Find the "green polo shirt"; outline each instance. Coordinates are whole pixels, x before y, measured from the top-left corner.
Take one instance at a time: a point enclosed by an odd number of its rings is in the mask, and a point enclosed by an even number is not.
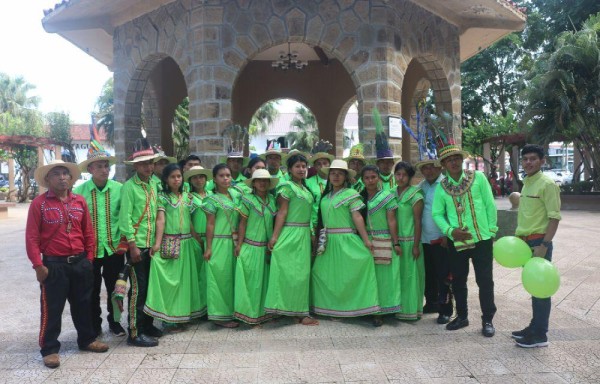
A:
[[[455,241],[455,246],[458,251],[473,248],[475,243],[495,237],[497,230],[497,211],[491,187],[485,175],[478,171],[463,171],[458,181],[447,175],[440,183],[435,191],[432,209],[433,218],[442,233],[454,241],[451,233],[454,229],[466,227],[472,236],[472,240],[464,242]],[[447,192],[448,188],[452,192]]]
[[[119,221],[119,213],[121,202],[121,194],[122,184],[113,180],[108,180],[104,188],[101,190],[94,184],[93,180],[89,180],[73,189],[73,193],[81,195],[85,198],[89,209],[96,240],[96,258],[103,258],[105,254],[114,255],[120,239]]]
[[[148,248],[154,245],[155,237],[155,228],[157,209],[157,191],[156,184],[151,181],[148,183],[141,181],[137,173],[123,184],[121,191],[121,206],[119,216],[119,225],[121,233],[126,237],[128,242],[134,241],[139,248]],[[136,232],[134,226],[138,227]]]
[[[396,188],[396,184],[395,180],[394,175],[393,173],[389,174],[391,175],[385,176],[382,174],[380,174],[381,181],[382,185],[382,189],[386,191],[393,190]]]
[[[560,189],[553,180],[540,171],[530,176],[525,177],[523,181],[524,185],[521,194],[518,212],[518,219],[516,231],[516,236],[526,236],[534,234],[545,234],[550,219],[561,220],[560,209],[561,205],[560,196]]]
[[[160,178],[156,174],[152,174],[151,179],[150,177],[150,182],[156,185],[156,188],[158,192],[161,192],[162,190],[162,182]]]

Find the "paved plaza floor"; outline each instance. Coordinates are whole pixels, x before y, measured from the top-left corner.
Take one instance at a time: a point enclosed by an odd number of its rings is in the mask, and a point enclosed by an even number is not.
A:
[[[27,204],[10,209],[9,218],[0,221],[0,383],[217,383],[221,382],[290,383],[323,382],[406,383],[600,383],[600,214],[580,211],[565,211],[555,241],[554,261],[561,273],[562,286],[554,297],[550,322],[549,347],[529,350],[516,347],[509,333],[528,324],[531,312],[530,298],[520,284],[520,269],[508,269],[495,265],[495,288],[498,311],[494,321],[497,331],[493,339],[481,336],[480,314],[474,277],[469,278],[470,327],[451,332],[435,323],[436,315],[427,315],[418,322],[410,323],[387,319],[381,328],[373,328],[369,319],[334,321],[323,319],[317,327],[297,325],[285,319],[256,328],[222,329],[204,321],[192,325],[183,333],[163,336],[157,348],[138,348],[127,346],[125,339],[112,336],[105,327],[102,339],[110,345],[110,350],[102,355],[77,350],[76,336],[67,305],[63,318],[61,366],[54,370],[43,367],[37,343],[39,323],[39,288],[25,252],[24,233]],[[506,206],[506,201],[498,200],[499,206]]]

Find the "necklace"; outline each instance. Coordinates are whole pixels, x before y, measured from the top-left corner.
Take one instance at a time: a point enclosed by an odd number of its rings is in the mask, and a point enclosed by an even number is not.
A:
[[[466,170],[465,169],[463,178],[461,182],[457,185],[451,184],[448,177],[441,180],[441,184],[442,188],[450,195],[454,197],[462,196],[464,194],[470,189],[474,181],[474,171]]]

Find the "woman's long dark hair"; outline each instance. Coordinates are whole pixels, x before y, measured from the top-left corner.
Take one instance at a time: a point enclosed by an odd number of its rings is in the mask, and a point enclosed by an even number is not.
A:
[[[294,154],[287,159],[286,164],[288,173],[291,173],[291,169],[296,163],[300,162],[304,162],[307,166],[308,168],[308,160],[304,155],[300,154]],[[304,187],[306,187],[306,183],[304,177],[301,181],[301,182]],[[290,174],[290,181],[292,181],[292,177]]]
[[[223,169],[228,169],[231,173],[231,171],[230,167],[226,164],[225,163],[221,163],[214,166],[212,172],[213,176],[213,180],[215,180],[213,184],[213,192],[217,194],[218,188],[216,180],[216,177],[219,171]]]
[[[365,222],[366,224],[367,222],[368,208],[368,194],[366,186],[365,187],[360,193],[362,199],[364,204],[364,208],[360,210],[361,215],[362,215]],[[378,167],[373,165],[368,165],[364,167],[363,167],[361,171],[361,179],[364,177],[365,173],[371,171],[371,172],[375,172],[378,176],[380,179],[380,172]]]
[[[324,196],[325,196],[330,192],[334,189],[333,188],[330,182],[329,177],[329,173],[327,176],[327,182],[320,199],[318,207],[318,217],[317,230],[316,235],[318,236],[320,231],[323,227],[323,222],[321,208],[321,202]],[[349,174],[347,170],[345,170],[345,186],[346,188],[350,188],[350,178]]]
[[[401,161],[396,164],[394,168],[394,174],[398,171],[402,169],[404,169],[409,177],[409,182],[415,174],[416,173],[415,169],[411,164],[411,163],[405,161]]]
[[[265,166],[266,168],[266,163],[265,160],[259,157],[253,157],[249,162],[246,168],[244,169],[243,174],[245,177],[250,178],[253,176],[250,173],[251,168],[255,166],[257,163],[262,162]]]
[[[176,163],[172,163],[174,164],[169,164],[163,169],[161,177],[161,181],[163,192],[167,195],[172,192],[171,191],[168,185],[168,179],[171,173],[172,173],[176,170],[178,170],[183,174],[181,167]],[[181,193],[183,192],[183,180],[178,189],[178,192]]]

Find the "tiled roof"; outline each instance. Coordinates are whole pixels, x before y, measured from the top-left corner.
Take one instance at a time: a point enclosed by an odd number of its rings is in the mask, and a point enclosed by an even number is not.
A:
[[[88,142],[90,139],[90,124],[71,124],[71,134],[73,142]],[[105,144],[106,140],[106,135],[104,131],[98,129],[99,141]],[[49,127],[45,126],[46,131],[49,131]]]

